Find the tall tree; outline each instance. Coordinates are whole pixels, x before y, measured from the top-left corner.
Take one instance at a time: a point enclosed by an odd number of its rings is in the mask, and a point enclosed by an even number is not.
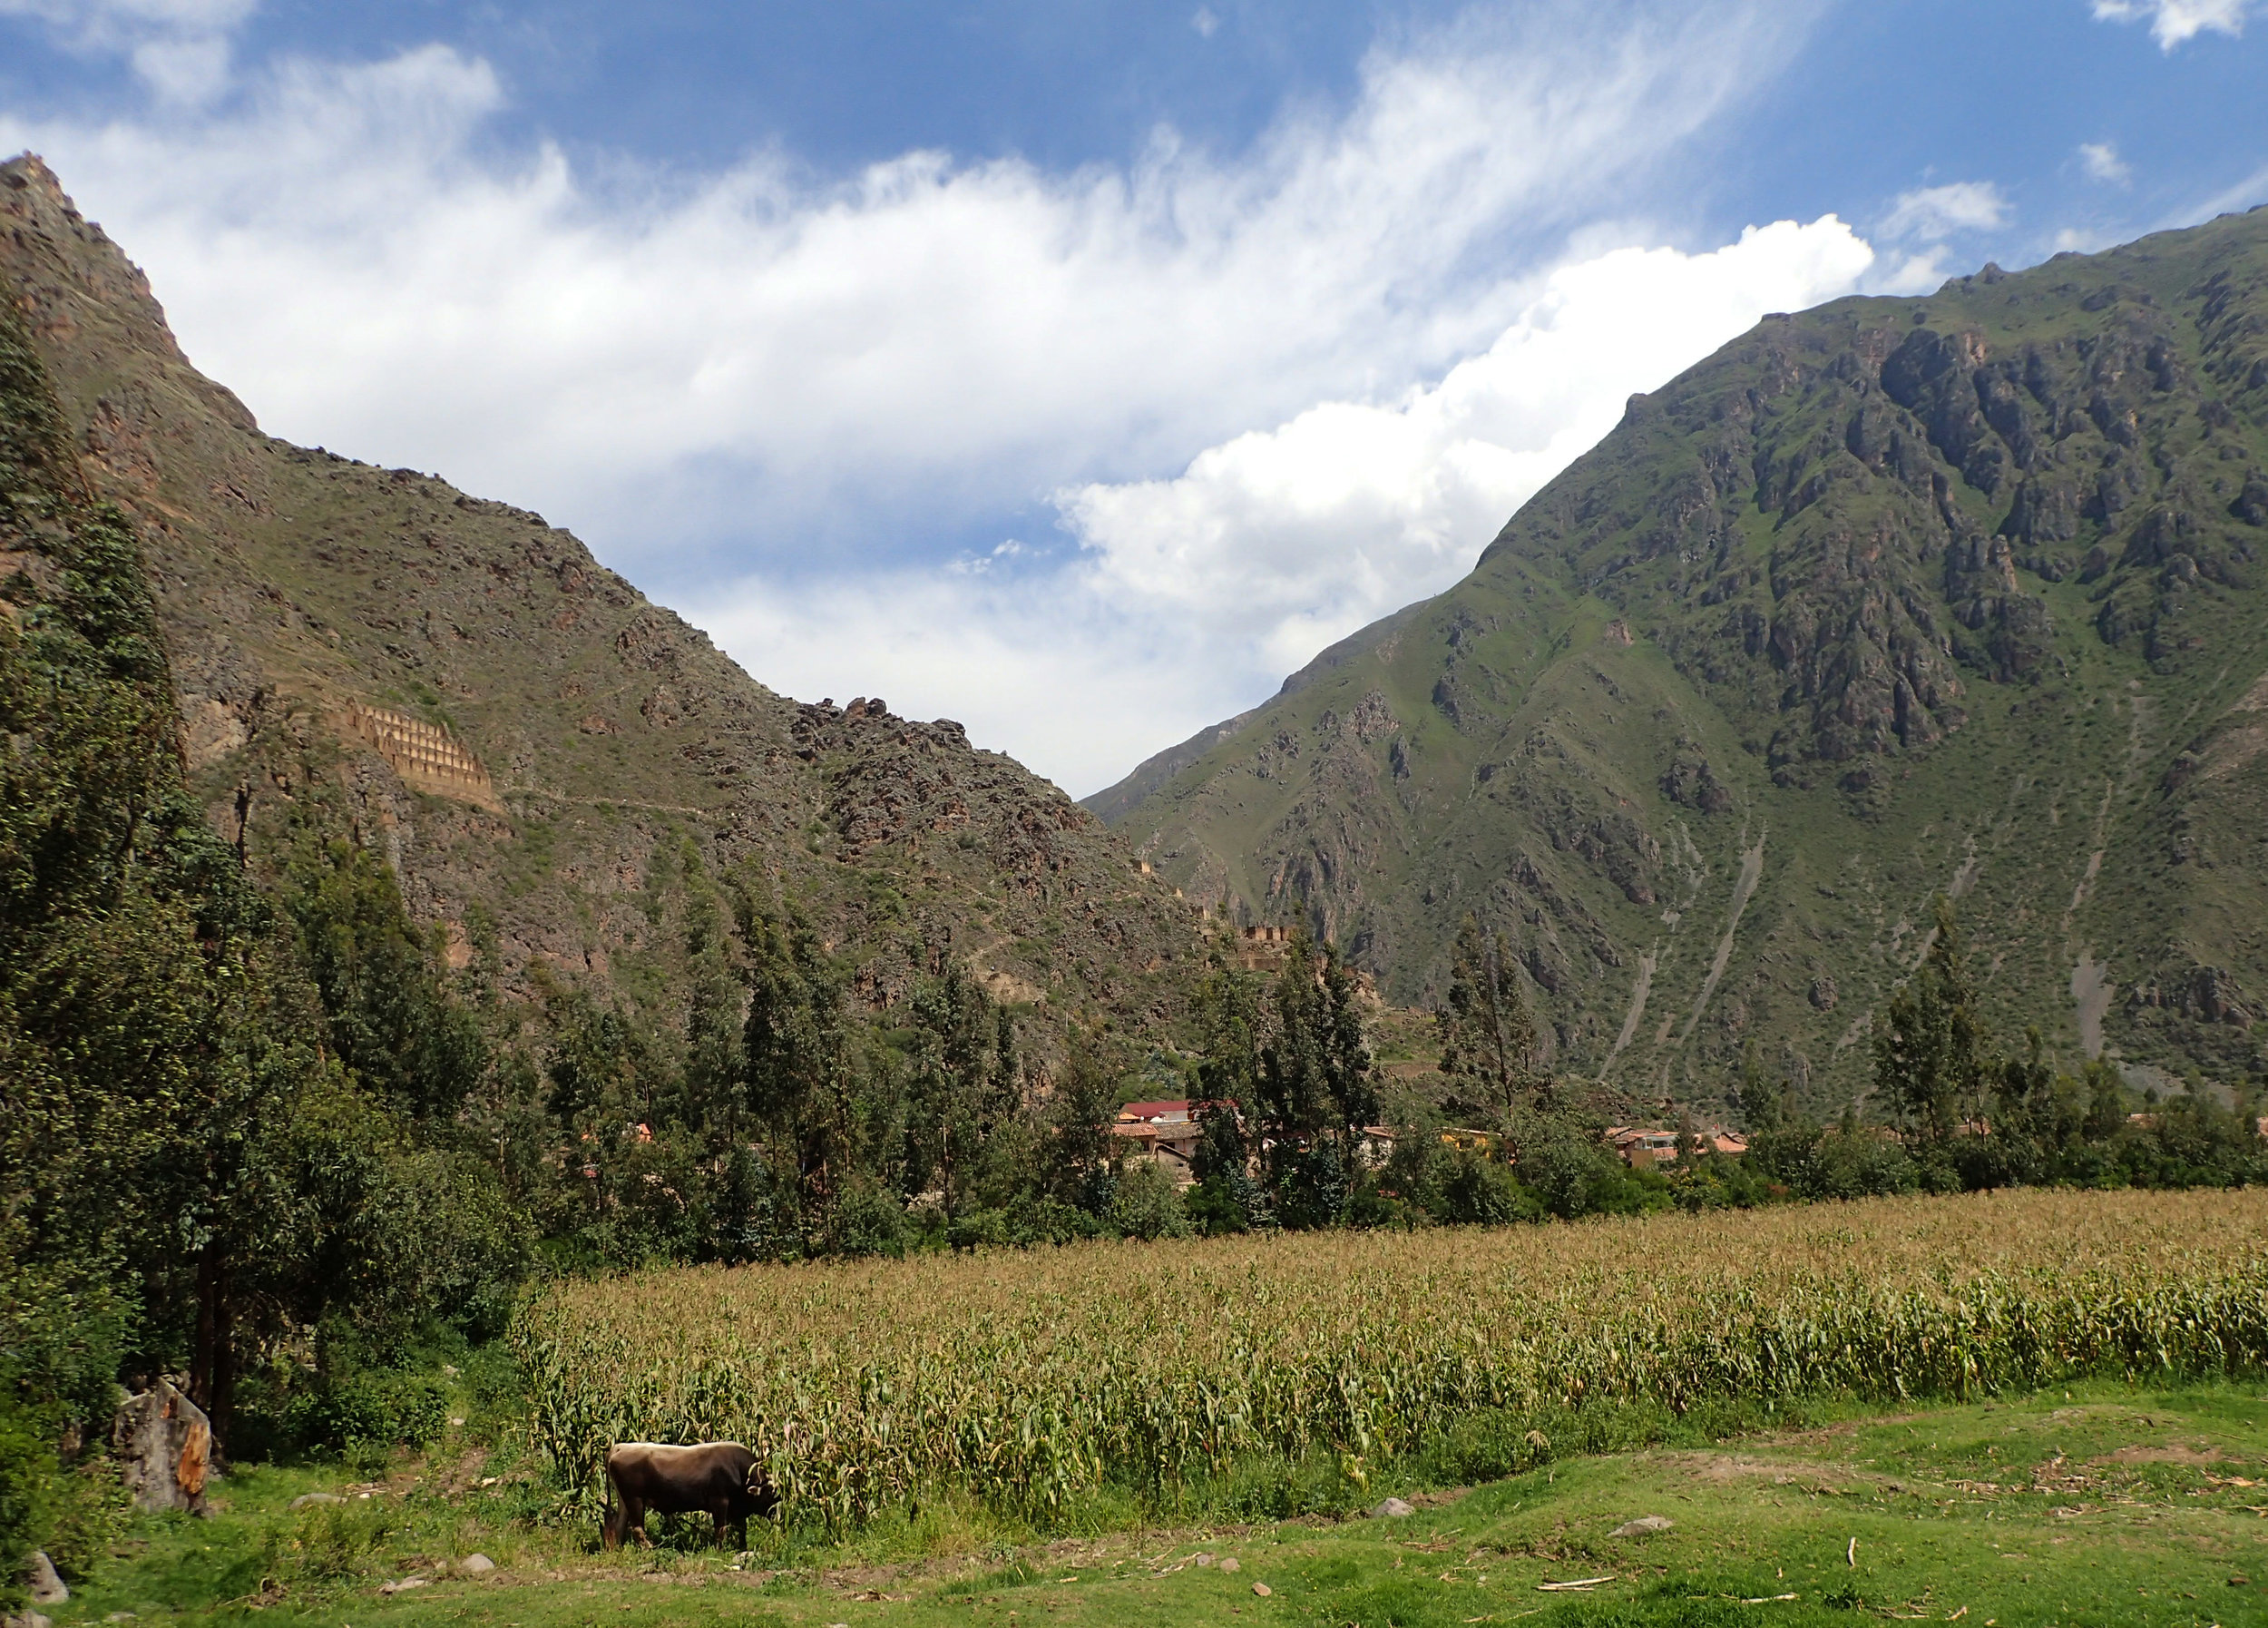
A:
[[[1364,1130],[1380,1113],[1353,976],[1328,940],[1319,947],[1303,928],[1295,934],[1274,990],[1274,1031],[1260,1048],[1256,1097],[1264,1154],[1281,1220],[1293,1226],[1326,1225],[1337,1220],[1349,1191]]]
[[[1550,1076],[1536,1067],[1537,1035],[1523,991],[1519,966],[1503,933],[1483,931],[1476,917],[1469,914],[1460,926],[1454,949],[1450,986],[1436,1020],[1442,1046],[1442,1070],[1472,1095],[1473,1102],[1508,1122],[1522,1110],[1552,1108],[1555,1104]]]
[[[1941,896],[1934,907],[1934,934],[1919,968],[1893,995],[1873,1025],[1874,1094],[1901,1130],[1924,1148],[1943,1148],[1964,1122],[1980,1118],[1989,1076],[1985,1033],[1977,1015],[1950,902]]]

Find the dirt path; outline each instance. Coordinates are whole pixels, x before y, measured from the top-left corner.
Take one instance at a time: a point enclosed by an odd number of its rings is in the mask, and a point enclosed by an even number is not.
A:
[[[1730,961],[1739,923],[1760,881],[1763,867],[1765,839],[1761,834],[1753,847],[1743,852],[1741,868],[1734,891],[1729,917],[1693,1010],[1677,1039],[1680,1045],[1691,1037]]]

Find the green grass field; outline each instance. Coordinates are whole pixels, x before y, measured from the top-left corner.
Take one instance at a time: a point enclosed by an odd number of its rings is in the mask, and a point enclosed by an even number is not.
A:
[[[574,1624],[977,1625],[992,1628],[1203,1623],[1429,1628],[1525,1622],[1538,1626],[1964,1621],[1975,1628],[2045,1624],[2268,1623],[2268,1397],[2260,1384],[2154,1389],[2098,1383],[2031,1397],[1872,1414],[1816,1410],[1795,1427],[1717,1442],[1671,1427],[1648,1447],[1551,1462],[1518,1476],[1471,1489],[1402,1489],[1419,1507],[1403,1519],[1315,1517],[1263,1525],[1130,1528],[1125,1509],[1071,1511],[1058,1532],[1040,1534],[974,1507],[929,1505],[832,1546],[758,1534],[745,1561],[673,1527],[655,1552],[599,1552],[592,1526],[549,1518],[553,1498],[511,1461],[459,1440],[396,1468],[382,1486],[345,1485],[343,1470],[249,1468],[223,1484],[211,1518],[140,1521],[99,1578],[52,1614],[58,1628],[132,1613],[142,1625],[233,1614],[365,1628],[466,1623],[512,1628]],[[452,1575],[452,1563],[478,1551],[499,1565],[480,1579]],[[1649,1515],[1669,1519],[1669,1531],[1614,1538],[1617,1525]],[[290,1511],[295,1496],[344,1491],[347,1503]],[[428,1581],[389,1595],[384,1586],[408,1577]]]

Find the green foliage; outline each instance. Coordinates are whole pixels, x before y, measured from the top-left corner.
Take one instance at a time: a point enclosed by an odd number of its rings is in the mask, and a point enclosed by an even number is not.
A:
[[[114,1462],[97,1454],[56,1475],[52,1517],[42,1547],[65,1582],[76,1585],[96,1576],[126,1531],[134,1513],[131,1497],[123,1488]]]
[[[1956,1131],[1981,1120],[1989,1066],[1984,1035],[1962,957],[1952,906],[1941,897],[1935,903],[1933,937],[1918,970],[1892,996],[1874,1026],[1875,1094],[1898,1127],[1921,1151],[1926,1169],[1934,1174],[1944,1171],[1948,1146]]]
[[[1110,1203],[1109,1219],[1112,1227],[1120,1236],[1149,1241],[1186,1236],[1191,1231],[1176,1182],[1158,1164],[1146,1162],[1133,1165],[1119,1178]]]
[[[1520,1111],[1549,1106],[1549,1075],[1535,1068],[1536,1032],[1521,985],[1521,974],[1502,933],[1483,933],[1476,917],[1468,914],[1459,927],[1453,952],[1449,992],[1437,1015],[1441,1046],[1441,1069],[1478,1110],[1504,1123]]]
[[[1380,1112],[1352,975],[1328,940],[1319,949],[1303,929],[1295,933],[1273,992],[1273,1028],[1259,1048],[1256,1116],[1270,1201],[1281,1224],[1295,1228],[1325,1227],[1340,1220],[1350,1193],[1364,1129]]]
[[[0,1603],[12,1604],[23,1598],[22,1584],[32,1553],[46,1544],[54,1522],[62,1478],[52,1439],[52,1420],[28,1405],[8,1376],[0,1373]]]
[[[434,966],[432,949],[412,930],[391,871],[377,855],[341,839],[320,839],[304,837],[286,875],[282,903],[298,928],[301,955],[322,1000],[330,1035],[341,1058],[366,1087],[404,1116],[434,1120],[452,1115],[487,1070],[487,1048],[473,1015],[447,996]]]

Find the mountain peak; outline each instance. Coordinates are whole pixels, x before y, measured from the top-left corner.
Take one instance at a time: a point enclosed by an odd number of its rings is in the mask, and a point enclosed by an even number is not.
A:
[[[2255,212],[2013,273],[1989,266],[1921,299],[1848,299],[1762,324],[1629,408],[1618,427],[1512,516],[1462,584],[1337,643],[1267,704],[1198,737],[1091,799],[1168,876],[1214,905],[1253,918],[1302,917],[1346,941],[1394,999],[1422,1002],[1440,987],[1457,921],[1471,912],[1513,938],[1563,1065],[1706,1098],[1732,1078],[1747,1043],[1830,1104],[1862,1089],[1869,1015],[1920,954],[1936,893],[1958,901],[1996,1021],[2012,1036],[2033,1025],[2069,1058],[2107,1048],[2135,1066],[2226,1080],[2261,1068],[2250,1014],[2268,1010],[2268,947],[2248,926],[2268,909],[2268,868],[2246,814],[2268,796],[2239,705],[2268,662],[2268,212]]]

